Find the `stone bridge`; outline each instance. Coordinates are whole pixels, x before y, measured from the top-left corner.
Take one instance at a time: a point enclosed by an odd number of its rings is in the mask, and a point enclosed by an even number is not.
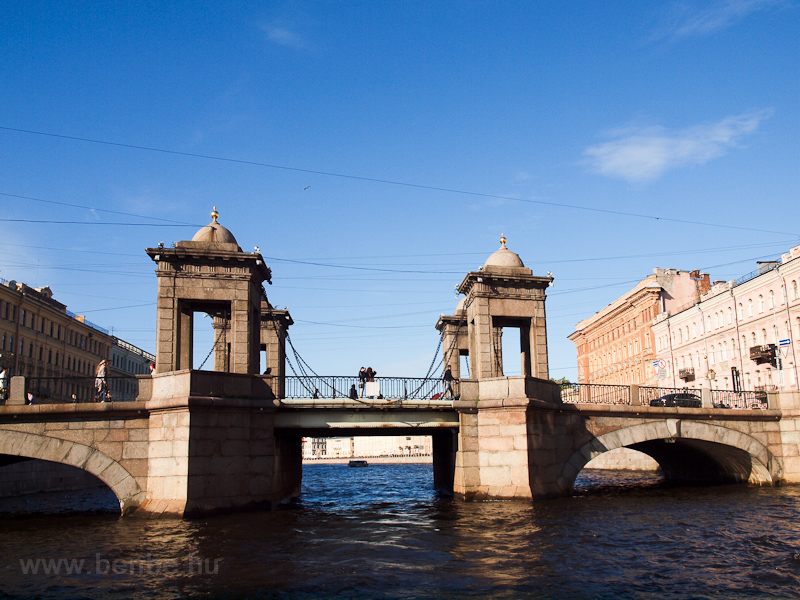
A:
[[[269,377],[189,371],[147,377],[140,402],[92,404],[11,405],[0,407],[0,465],[29,457],[70,465],[93,473],[117,495],[122,513],[146,516],[196,516],[227,511],[274,507],[298,497],[302,476],[301,441],[302,436],[429,434],[433,438],[435,487],[464,499],[533,499],[570,494],[576,477],[589,461],[607,451],[624,447],[640,451],[657,460],[667,479],[684,482],[778,484],[800,482],[800,433],[797,429],[799,395],[770,393],[768,409],[677,408],[561,402],[558,387],[549,381],[512,377],[481,381],[463,381],[461,399],[433,405],[382,402],[354,406],[348,399],[285,403],[271,397]],[[227,397],[209,394],[213,390],[227,390]]]
[[[33,458],[71,465],[93,473],[116,493],[123,514],[190,517],[220,512],[274,507],[299,496],[302,473],[301,440],[302,436],[375,435],[409,432],[432,435],[435,487],[464,499],[538,498],[570,494],[577,474],[593,457],[622,446],[642,451],[657,460],[668,478],[681,481],[748,482],[771,485],[800,482],[800,397],[797,392],[771,393],[766,409],[662,408],[637,404],[563,403],[558,386],[549,381],[544,293],[553,278],[536,276],[503,244],[478,271],[468,273],[457,289],[464,296],[451,316],[441,315],[436,325],[441,334],[444,363],[459,382],[460,398],[451,402],[376,397],[374,401],[328,398],[294,399],[286,392],[285,343],[291,316],[271,306],[262,287],[272,276],[259,252],[243,252],[230,232],[219,224],[214,210],[212,223],[198,231],[192,240],[146,250],[155,264],[158,281],[156,372],[140,379],[138,400],[133,403],[24,405],[25,382],[12,380],[9,404],[0,408],[0,464]],[[198,314],[211,315],[215,332],[213,371],[192,371],[194,318]],[[503,335],[519,336],[521,377],[504,376]],[[469,361],[469,377],[460,377],[461,360]],[[266,354],[267,375],[258,375],[262,354]]]

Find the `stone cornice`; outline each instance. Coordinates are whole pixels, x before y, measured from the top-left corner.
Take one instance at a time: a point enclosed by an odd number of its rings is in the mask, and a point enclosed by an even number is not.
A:
[[[497,285],[505,283],[511,283],[514,287],[526,289],[534,289],[545,290],[554,279],[551,277],[545,277],[530,275],[510,274],[482,271],[472,271],[467,274],[457,288],[458,292],[467,295],[476,285],[481,283],[485,286]],[[472,295],[483,295],[492,296],[497,294],[487,289],[485,290],[476,290]]]

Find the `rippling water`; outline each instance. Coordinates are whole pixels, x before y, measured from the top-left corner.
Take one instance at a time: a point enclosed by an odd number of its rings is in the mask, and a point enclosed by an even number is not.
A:
[[[800,487],[760,488],[737,486],[702,488],[665,488],[655,474],[585,472],[578,481],[575,497],[534,503],[518,502],[465,503],[437,496],[433,490],[431,465],[375,465],[360,470],[341,465],[312,465],[304,467],[304,493],[300,505],[285,510],[184,521],[124,519],[108,514],[36,515],[57,506],[89,511],[113,510],[116,502],[105,490],[39,495],[0,501],[0,597],[83,598],[388,598],[800,598]],[[37,574],[32,573],[38,559],[84,560],[80,573],[50,572],[59,563],[39,563]]]

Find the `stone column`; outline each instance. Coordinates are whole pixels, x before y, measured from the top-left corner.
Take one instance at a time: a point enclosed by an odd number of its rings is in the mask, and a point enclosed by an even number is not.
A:
[[[228,319],[217,316],[213,316],[213,320],[214,338],[215,342],[214,351],[214,370],[222,372],[230,372],[230,345],[228,341],[228,337],[230,332],[230,324]]]

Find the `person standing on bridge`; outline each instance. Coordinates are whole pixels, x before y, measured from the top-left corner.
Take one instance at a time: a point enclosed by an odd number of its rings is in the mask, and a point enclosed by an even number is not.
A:
[[[0,366],[0,400],[6,400],[8,396],[8,385],[9,378],[7,370],[2,366]]]
[[[442,395],[442,400],[446,395],[448,391],[450,394],[451,398],[456,398],[452,388],[452,382],[454,378],[451,371],[451,369],[448,365],[443,375],[443,380],[445,385],[445,389]]]
[[[359,378],[359,387],[361,390],[361,396],[363,399],[364,395],[365,386],[367,379],[367,373],[365,367],[361,366],[358,376]]]
[[[96,390],[95,401],[106,402],[108,391],[107,375],[108,367],[107,369],[108,361],[106,360],[101,360],[96,369],[95,388]]]

